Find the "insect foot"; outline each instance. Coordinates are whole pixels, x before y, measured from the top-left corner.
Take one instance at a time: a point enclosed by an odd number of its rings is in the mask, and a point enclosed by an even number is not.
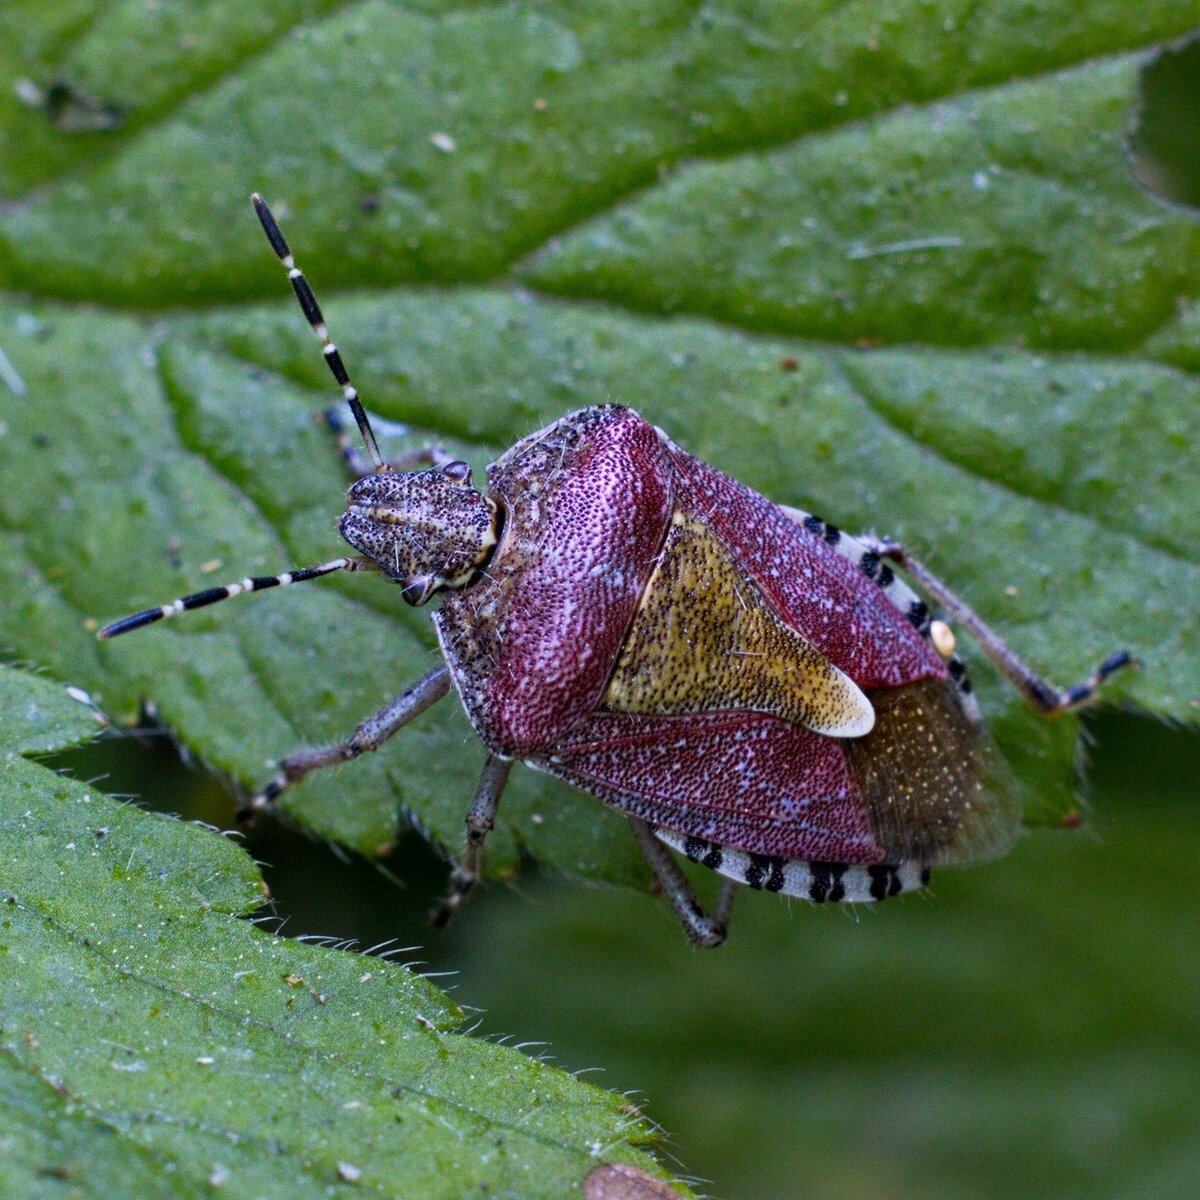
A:
[[[898,543],[850,535],[813,515],[776,504],[683,450],[633,410],[613,404],[573,411],[519,442],[488,467],[485,485],[475,488],[468,465],[432,451],[389,465],[309,286],[265,203],[256,195],[253,206],[360,430],[364,451],[352,451],[337,419],[332,422],[347,460],[358,472],[339,531],[361,555],[210,589],[112,623],[99,632],[107,638],[218,600],[342,571],[370,570],[395,583],[409,605],[442,600],[432,617],[444,662],[367,720],[343,743],[293,753],[244,810],[261,812],[308,773],[371,752],[454,688],[487,754],[468,820],[466,845],[435,921],[446,922],[481,876],[484,844],[516,759],[621,810],[687,935],[701,947],[723,942],[738,886],[823,902],[876,902],[926,885],[931,869],[997,857],[1015,840],[1022,806],[1019,789],[987,733],[949,622],[957,623],[1038,710],[1050,716],[1090,702],[1111,674],[1136,662],[1126,649],[1111,655],[1086,680],[1062,690],[1043,681],[942,581]],[[723,882],[712,913],[704,912],[676,855],[719,873]],[[927,602],[938,605],[946,619],[932,619]]]

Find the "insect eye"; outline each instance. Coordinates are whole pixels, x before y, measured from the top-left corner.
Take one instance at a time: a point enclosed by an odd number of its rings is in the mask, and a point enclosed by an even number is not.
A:
[[[403,586],[401,590],[401,598],[410,605],[417,606],[423,603],[428,593],[429,577],[421,574]]]
[[[471,478],[471,467],[464,461],[456,460],[442,466],[442,473],[454,483],[465,484],[469,483]]]

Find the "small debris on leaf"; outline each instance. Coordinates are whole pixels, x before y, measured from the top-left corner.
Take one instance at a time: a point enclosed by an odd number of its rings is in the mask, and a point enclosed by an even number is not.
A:
[[[678,1200],[680,1194],[666,1182],[628,1164],[614,1163],[597,1166],[586,1177],[584,1190],[585,1200]]]

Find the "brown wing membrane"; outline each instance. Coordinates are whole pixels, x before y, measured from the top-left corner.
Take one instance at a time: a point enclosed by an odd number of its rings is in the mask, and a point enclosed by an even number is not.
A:
[[[1019,829],[1021,803],[1014,779],[987,734],[969,721],[950,682],[930,680],[895,689],[872,690],[868,694],[876,713],[876,725],[870,734],[844,743],[849,762],[861,789],[874,830],[888,862],[914,860],[927,865],[958,863],[995,857],[1010,847]]]

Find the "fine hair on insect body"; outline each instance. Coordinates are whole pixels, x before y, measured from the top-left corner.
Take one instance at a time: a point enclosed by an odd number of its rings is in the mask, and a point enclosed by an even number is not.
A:
[[[988,735],[950,625],[968,630],[991,661],[1040,713],[1050,716],[1088,704],[1108,675],[1135,662],[1126,649],[1111,654],[1082,682],[1058,690],[1026,665],[978,615],[903,545],[879,537],[850,535],[815,515],[772,502],[692,455],[631,409],[614,403],[581,409],[524,438],[488,467],[486,484],[476,488],[469,465],[433,447],[388,463],[310,287],[265,202],[256,194],[252,204],[359,428],[365,455],[328,413],[353,476],[339,532],[357,553],[275,575],[248,577],[124,617],[98,631],[106,639],[233,596],[349,571],[371,571],[396,583],[410,606],[442,600],[431,616],[445,661],[368,718],[343,742],[293,753],[242,809],[243,817],[271,809],[283,791],[313,772],[375,749],[454,689],[486,753],[449,894],[434,919],[447,921],[480,876],[483,847],[514,762],[544,771],[621,811],[690,939],[705,947],[723,942],[739,884],[814,901],[876,901],[924,886],[932,868],[996,857],[1015,840],[1021,814],[1020,791]],[[722,884],[711,912],[703,908],[676,854],[718,872]]]

